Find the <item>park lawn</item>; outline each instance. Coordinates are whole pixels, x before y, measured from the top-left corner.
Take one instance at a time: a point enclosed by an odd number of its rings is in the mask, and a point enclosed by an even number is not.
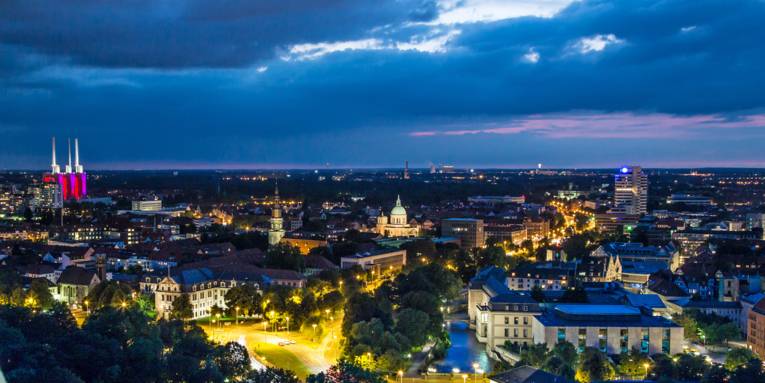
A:
[[[250,351],[258,355],[261,362],[264,362],[262,356],[266,359],[264,364],[281,368],[293,371],[302,381],[311,373],[302,362],[292,353],[282,346],[275,345],[270,343],[256,343],[249,345]]]

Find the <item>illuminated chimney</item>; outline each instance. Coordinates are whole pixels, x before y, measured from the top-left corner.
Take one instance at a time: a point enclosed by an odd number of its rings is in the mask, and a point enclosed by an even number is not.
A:
[[[75,138],[75,161],[74,172],[78,174],[84,173],[83,172],[83,168],[80,164],[79,159],[78,140],[79,139]]]
[[[56,161],[56,150],[55,137],[52,137],[52,155],[51,172],[52,174],[56,174],[60,173],[60,168]]]
[[[68,139],[68,163],[65,167],[65,173],[68,174],[72,173],[72,167],[71,148],[71,141],[72,140]]]

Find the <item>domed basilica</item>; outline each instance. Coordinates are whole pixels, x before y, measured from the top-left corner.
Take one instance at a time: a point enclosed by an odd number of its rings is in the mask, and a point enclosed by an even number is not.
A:
[[[397,197],[396,203],[390,214],[390,219],[382,213],[377,219],[377,232],[382,235],[388,237],[415,237],[419,235],[420,227],[416,224],[412,224],[408,223],[406,210],[401,203],[400,197]]]

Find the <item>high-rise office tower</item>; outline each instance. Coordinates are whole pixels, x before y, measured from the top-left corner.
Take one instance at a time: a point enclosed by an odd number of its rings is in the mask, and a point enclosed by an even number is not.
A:
[[[646,175],[639,166],[634,166],[626,167],[621,168],[615,176],[614,205],[614,211],[625,214],[636,215],[647,214],[648,186],[648,179]]]

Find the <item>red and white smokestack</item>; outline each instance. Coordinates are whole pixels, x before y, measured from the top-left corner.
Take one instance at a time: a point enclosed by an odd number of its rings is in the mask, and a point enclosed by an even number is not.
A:
[[[52,157],[51,170],[51,174],[59,174],[60,172],[60,168],[56,161],[56,150],[55,137],[52,137]]]

